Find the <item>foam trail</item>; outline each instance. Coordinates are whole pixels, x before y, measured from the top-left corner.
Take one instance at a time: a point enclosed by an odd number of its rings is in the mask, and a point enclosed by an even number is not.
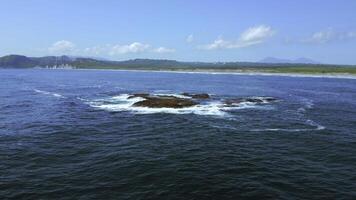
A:
[[[325,128],[325,127],[309,119],[305,122],[308,124],[308,125],[316,127],[316,130],[324,130]]]
[[[64,96],[60,94],[46,91],[35,89],[34,90],[35,92],[40,94],[49,95],[59,98],[64,98]]]
[[[320,130],[324,130],[325,128],[325,127],[311,120],[307,120],[306,123],[306,125],[313,126],[316,128],[312,128],[296,129],[291,129],[277,128],[273,128],[257,129],[253,129],[249,131],[252,131],[256,132],[271,131],[278,131],[293,132],[310,131]]]

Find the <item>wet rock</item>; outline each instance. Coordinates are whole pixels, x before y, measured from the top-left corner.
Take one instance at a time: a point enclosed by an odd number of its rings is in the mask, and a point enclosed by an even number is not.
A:
[[[196,105],[197,105],[197,103],[189,99],[180,98],[169,96],[156,96],[152,97],[144,97],[146,98],[145,100],[134,103],[133,106],[141,107],[158,108],[181,108],[190,107]]]
[[[276,101],[279,99],[272,97],[264,97],[264,100],[270,102]]]
[[[264,103],[263,99],[259,98],[245,98],[244,100],[245,102],[256,103]]]
[[[138,97],[145,98],[146,98],[150,96],[150,94],[146,93],[135,93],[137,94],[133,94],[127,98],[130,99]]]
[[[196,99],[206,99],[210,98],[210,95],[206,93],[195,94],[187,93],[182,93],[182,95],[190,97]]]
[[[238,104],[244,102],[242,98],[237,98],[239,99],[228,99],[224,100],[224,104],[228,105],[229,106],[230,106],[234,104]]]
[[[245,98],[246,102],[257,103],[270,103],[274,101],[277,101],[277,99],[273,97],[247,97],[249,98]]]

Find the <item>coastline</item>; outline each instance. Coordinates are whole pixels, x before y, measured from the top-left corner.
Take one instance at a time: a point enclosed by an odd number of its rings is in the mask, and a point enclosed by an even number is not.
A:
[[[273,72],[260,71],[248,70],[217,70],[213,69],[201,70],[190,70],[180,69],[170,70],[140,69],[109,69],[91,68],[93,69],[87,68],[78,68],[66,69],[62,68],[58,69],[42,68],[28,68],[26,69],[45,70],[69,70],[92,71],[111,71],[134,72],[142,72],[165,73],[173,73],[196,74],[205,74],[228,75],[235,75],[258,76],[274,76],[291,77],[314,78],[326,78],[349,79],[356,79],[356,74],[348,73],[295,73]],[[1,69],[17,69],[15,68],[0,68]]]
[[[356,74],[346,73],[312,73],[314,74],[308,73],[287,73],[271,72],[251,71],[223,70],[225,71],[219,70],[153,70],[147,69],[149,70],[133,69],[87,69],[81,68],[83,69],[72,69],[75,70],[94,70],[113,71],[136,72],[144,72],[167,73],[173,73],[196,74],[205,74],[228,75],[237,75],[260,76],[274,76],[293,77],[316,78],[328,78],[349,79],[356,79]]]

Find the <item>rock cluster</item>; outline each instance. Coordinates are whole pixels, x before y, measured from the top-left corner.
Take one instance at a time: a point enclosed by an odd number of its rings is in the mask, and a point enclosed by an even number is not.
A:
[[[129,99],[139,97],[144,98],[144,100],[134,103],[133,106],[143,107],[158,108],[181,108],[190,107],[198,104],[198,102],[191,99],[193,99],[207,99],[211,97],[207,94],[195,94],[183,93],[182,95],[193,98],[182,98],[171,95],[151,95],[147,93],[136,93],[128,97]]]
[[[198,94],[184,93],[180,94],[187,97],[187,98],[182,97],[178,97],[174,95],[152,95],[148,93],[137,93],[129,96],[128,98],[130,99],[139,97],[144,99],[133,104],[133,106],[139,107],[160,108],[182,108],[194,106],[199,104],[210,98],[209,94],[204,93]],[[273,97],[243,97],[239,98],[234,98],[223,100],[224,106],[237,106],[241,103],[246,103],[261,104],[270,103],[276,101],[277,99]]]
[[[156,108],[181,108],[193,106],[198,104],[198,103],[189,99],[180,98],[174,97],[159,97],[155,96],[157,97],[146,97],[145,100],[140,101],[133,104],[133,106],[145,107]]]

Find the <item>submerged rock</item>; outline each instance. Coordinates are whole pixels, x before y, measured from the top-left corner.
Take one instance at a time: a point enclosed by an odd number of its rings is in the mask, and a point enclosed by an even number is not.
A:
[[[245,98],[244,100],[245,102],[256,103],[264,103],[263,99],[259,98]]]
[[[206,93],[195,94],[187,93],[182,93],[182,95],[190,97],[196,99],[206,99],[210,98],[210,95]]]
[[[134,103],[133,106],[141,107],[158,108],[181,108],[190,107],[196,105],[197,105],[197,103],[189,99],[180,98],[171,96],[148,96],[143,98],[145,98],[145,100]]]
[[[228,99],[224,100],[224,104],[230,106],[234,104],[238,104],[244,102],[242,98],[237,98],[239,99]]]
[[[278,99],[274,97],[263,97],[263,98],[265,101],[270,102],[277,101]]]

